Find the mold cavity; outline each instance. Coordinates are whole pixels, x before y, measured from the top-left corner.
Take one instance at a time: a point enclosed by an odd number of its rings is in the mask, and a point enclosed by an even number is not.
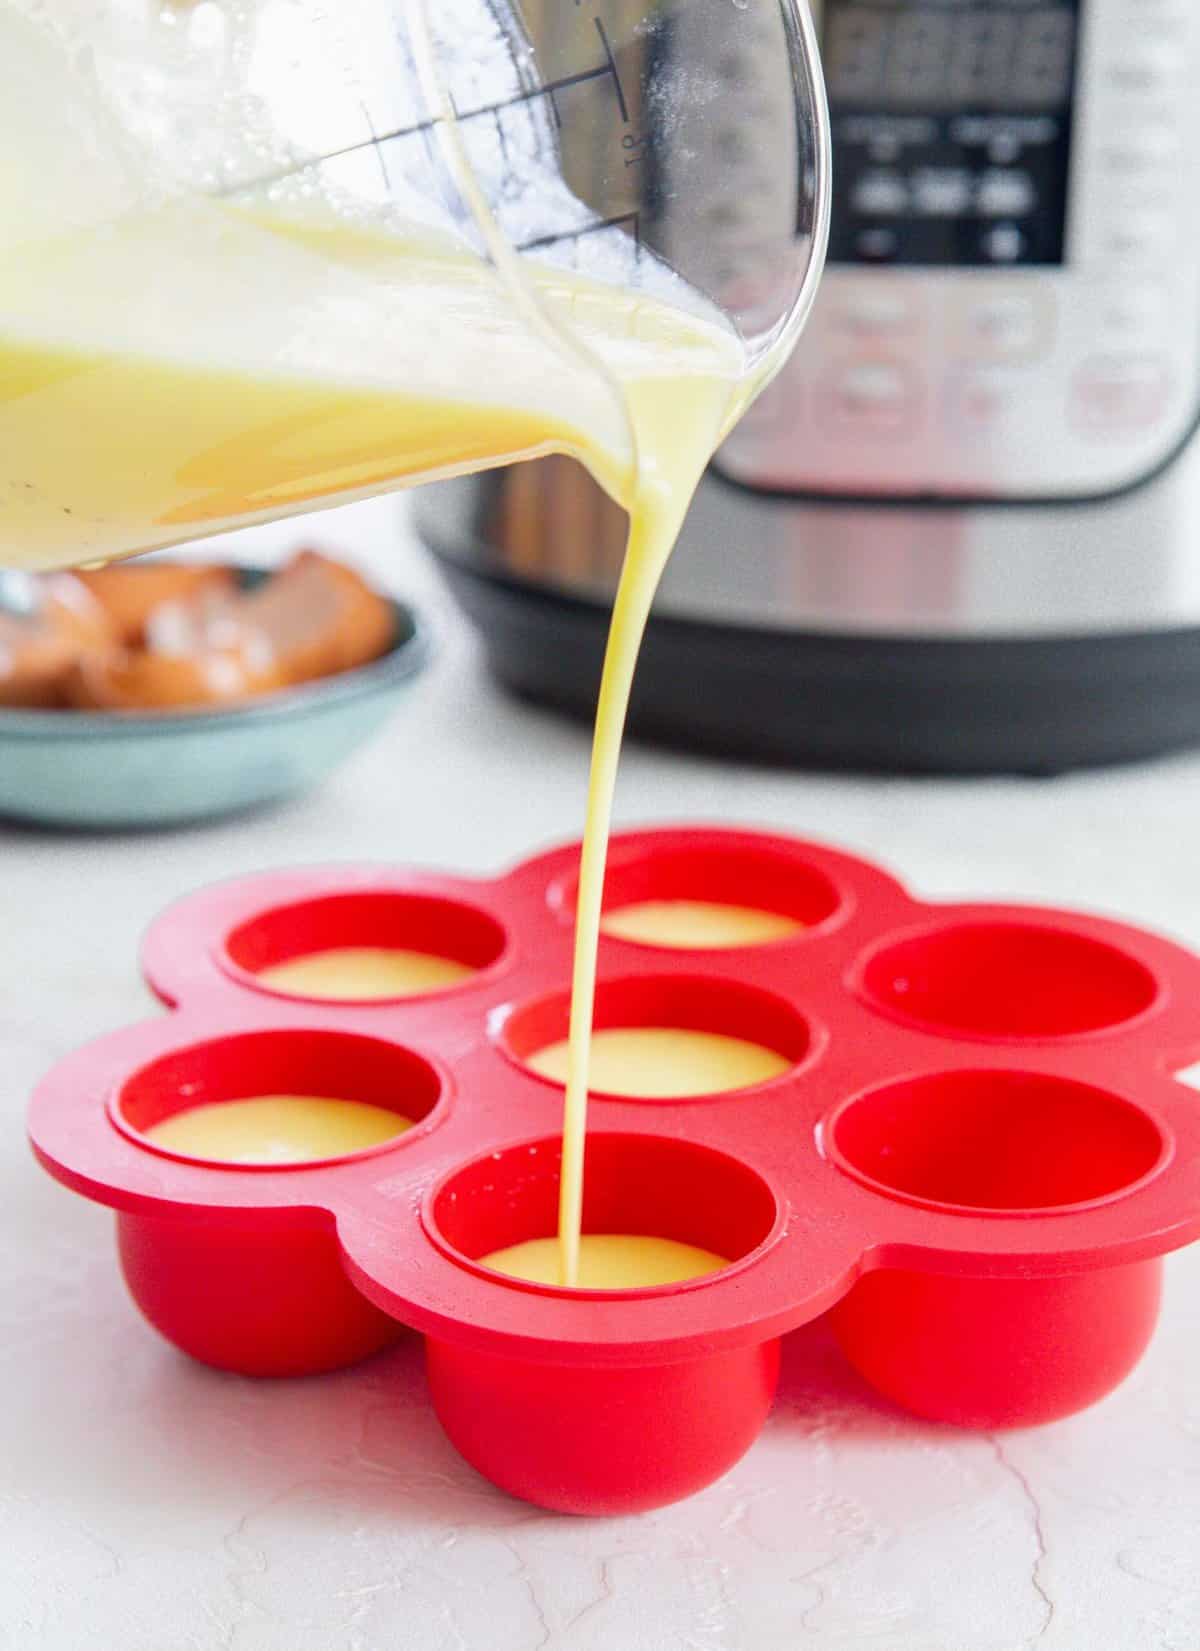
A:
[[[688,1098],[750,1088],[779,1077],[804,1058],[811,1040],[804,1019],[782,999],[735,982],[668,978],[604,982],[597,991],[591,1054],[591,1088],[595,1094],[638,1099]],[[502,1045],[515,1060],[538,1075],[565,1083],[568,1051],[569,994],[561,991],[511,1012],[500,1031]]]
[[[710,950],[760,945],[791,937],[827,921],[841,908],[841,897],[829,878],[793,853],[770,845],[700,843],[614,851],[605,880],[603,932],[611,937],[660,948]],[[553,889],[552,902],[568,916],[573,916],[577,885],[574,879]]]
[[[456,986],[497,961],[505,947],[506,937],[500,925],[483,911],[455,901],[423,894],[382,892],[332,894],[279,907],[257,915],[237,928],[226,938],[226,956],[236,970],[256,984],[285,995],[323,1001],[374,1001],[398,999]]]
[[[862,994],[874,1007],[932,1030],[986,1037],[1053,1037],[1085,1033],[1120,1025],[1151,1007],[1158,993],[1155,978],[1143,964],[1109,944],[1056,928],[1022,923],[983,922],[942,925],[883,947],[869,956],[860,978]]]
[[[436,1070],[413,1052],[377,1040],[348,1034],[299,1030],[243,1034],[196,1044],[152,1062],[127,1080],[116,1099],[116,1118],[132,1132],[165,1151],[215,1164],[274,1165],[327,1162],[377,1147],[400,1136],[432,1112],[442,1089]]]
[[[673,1283],[710,1273],[744,1258],[765,1242],[777,1222],[777,1201],[764,1179],[742,1162],[698,1143],[626,1134],[597,1133],[589,1137],[583,1212],[581,1288],[633,1289]],[[561,1145],[557,1137],[515,1147],[474,1161],[445,1181],[434,1197],[430,1211],[434,1234],[459,1259],[486,1265],[528,1283],[556,1285],[558,1280],[557,1224]]]
[[[1165,1149],[1156,1122],[1127,1100],[1089,1085],[1046,1075],[977,1071],[938,1074],[886,1086],[853,1100],[836,1113],[829,1130],[829,1146],[844,1168],[877,1188],[923,1202],[988,1212],[1044,1210],[1085,1203],[1118,1193],[1144,1177],[1157,1165]]]

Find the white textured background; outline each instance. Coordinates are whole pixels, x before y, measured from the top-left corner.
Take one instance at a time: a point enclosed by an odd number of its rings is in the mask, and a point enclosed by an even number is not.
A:
[[[501,700],[403,530],[393,503],[327,515],[310,531],[437,612],[439,660],[384,734],[319,793],[284,810],[233,823],[159,836],[52,837],[0,825],[0,1646],[6,1651],[794,1651],[1197,1651],[1200,1646],[1200,1250],[1171,1261],[1162,1325],[1147,1359],[1123,1389],[1090,1413],[1050,1428],[989,1438],[917,1424],[870,1397],[817,1326],[787,1343],[779,1404],[762,1440],[728,1478],[689,1502],[640,1518],[588,1522],[548,1516],[496,1493],[456,1458],[429,1412],[416,1340],[341,1376],[258,1384],[191,1365],[139,1321],[118,1281],[108,1213],[69,1195],[36,1170],[22,1138],[25,1095],[42,1070],[70,1046],[149,1012],[134,962],[140,932],[165,902],[199,883],[265,866],[342,857],[393,858],[489,872],[580,826],[587,744],[581,731]],[[691,817],[776,825],[882,858],[921,893],[1074,902],[1163,929],[1200,946],[1200,758],[1054,781],[894,781],[770,774],[630,748],[622,774],[621,821]],[[298,542],[296,526],[241,536],[245,552]]]

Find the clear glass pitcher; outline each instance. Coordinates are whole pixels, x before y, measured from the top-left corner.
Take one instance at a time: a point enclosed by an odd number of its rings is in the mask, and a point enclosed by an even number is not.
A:
[[[0,0],[0,566],[46,567],[106,558],[447,474],[584,444],[595,468],[630,466],[633,442],[619,385],[675,316],[736,338],[742,373],[765,382],[801,329],[823,260],[828,216],[828,130],[813,30],[801,0],[309,0]]]

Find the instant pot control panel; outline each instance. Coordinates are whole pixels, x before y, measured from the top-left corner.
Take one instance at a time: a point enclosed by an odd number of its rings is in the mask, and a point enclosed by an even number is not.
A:
[[[820,21],[833,131],[834,201],[829,264],[812,318],[792,361],[760,398],[718,456],[723,473],[751,485],[800,492],[952,497],[1065,498],[1104,494],[1144,479],[1186,439],[1200,407],[1200,12],[1194,0],[824,0]]]

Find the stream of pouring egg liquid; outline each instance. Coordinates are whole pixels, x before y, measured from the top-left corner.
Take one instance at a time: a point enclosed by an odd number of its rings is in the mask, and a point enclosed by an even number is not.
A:
[[[577,900],[559,1208],[560,1283],[575,1287],[579,1277],[590,1052],[604,881],[620,750],[637,659],[654,595],[697,484],[734,409],[738,380],[717,374],[642,379],[624,385],[637,447],[637,461],[631,493],[621,500],[630,515],[629,538],[610,625],[596,715]]]

